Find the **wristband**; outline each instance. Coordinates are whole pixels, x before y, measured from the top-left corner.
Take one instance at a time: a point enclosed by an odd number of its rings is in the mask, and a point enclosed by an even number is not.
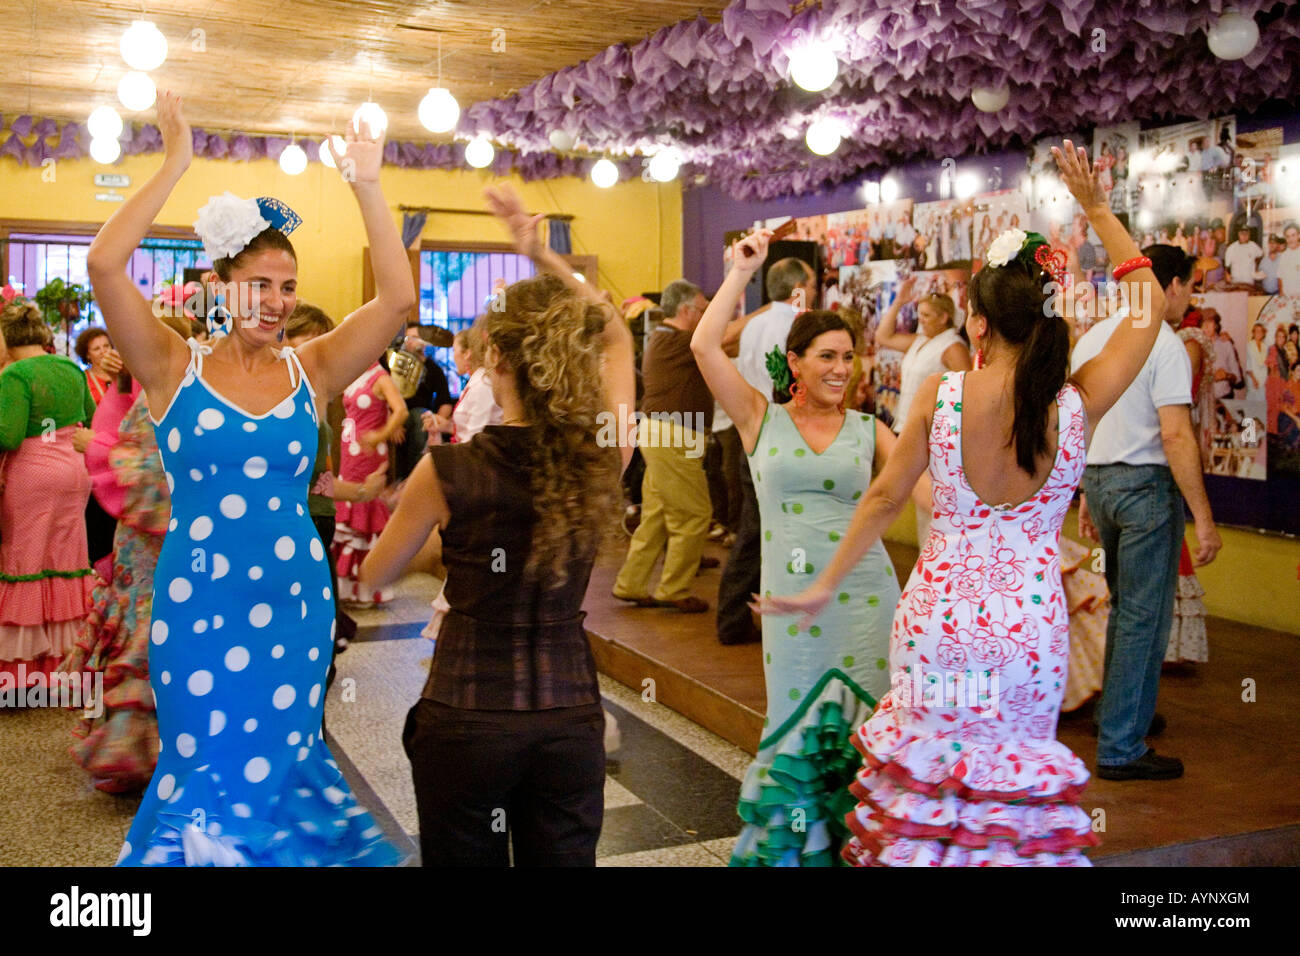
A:
[[[1147,256],[1139,256],[1127,260],[1115,267],[1112,274],[1115,281],[1120,280],[1123,276],[1132,271],[1142,267],[1151,268],[1152,262]]]

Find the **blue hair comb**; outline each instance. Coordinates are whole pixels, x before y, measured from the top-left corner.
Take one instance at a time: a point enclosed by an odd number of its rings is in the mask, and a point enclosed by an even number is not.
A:
[[[270,197],[259,197],[255,199],[262,217],[267,220],[273,228],[287,236],[293,232],[302,222],[301,217],[297,214],[283,201]]]

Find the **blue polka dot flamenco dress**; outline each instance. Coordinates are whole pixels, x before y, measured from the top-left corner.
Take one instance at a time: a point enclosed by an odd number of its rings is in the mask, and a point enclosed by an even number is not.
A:
[[[156,569],[149,660],[161,745],[157,767],[119,857],[119,865],[218,865],[222,866],[393,865],[401,860],[367,812],[357,804],[321,736],[325,682],[331,655],[335,614],[325,550],[305,509],[307,483],[316,453],[318,423],[311,386],[291,348],[282,350],[293,392],[268,414],[252,416],[217,394],[201,377],[204,348],[191,341],[191,364],[173,400],[155,428],[171,494],[172,515]]]

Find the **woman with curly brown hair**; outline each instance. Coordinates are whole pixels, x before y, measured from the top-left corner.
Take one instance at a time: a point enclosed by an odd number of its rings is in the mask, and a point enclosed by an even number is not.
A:
[[[513,284],[487,313],[485,361],[488,383],[503,414],[502,424],[486,426],[470,443],[432,446],[415,470],[393,517],[363,565],[362,578],[372,588],[395,579],[434,528],[441,529],[449,610],[443,622],[423,697],[408,714],[403,740],[412,764],[424,865],[508,865],[507,839],[512,839],[516,865],[593,865],[603,814],[604,751],[602,714],[595,667],[583,628],[583,601],[603,526],[616,510],[619,473],[631,456],[634,395],[633,346],[629,328],[593,287],[573,279],[569,265],[537,243],[536,224],[510,190],[488,190],[489,205],[545,274]],[[625,424],[611,440],[609,420]]]

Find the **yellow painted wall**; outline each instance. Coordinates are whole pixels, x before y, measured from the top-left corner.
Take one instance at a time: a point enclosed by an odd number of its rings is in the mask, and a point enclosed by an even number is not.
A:
[[[1211,564],[1197,569],[1197,576],[1206,592],[1204,600],[1209,615],[1300,635],[1300,580],[1297,576],[1300,563],[1300,542],[1275,535],[1220,527],[1223,548]],[[909,506],[885,534],[887,540],[916,545],[914,510]],[[1095,542],[1087,542],[1077,536],[1077,509],[1072,509],[1065,519],[1064,533],[1089,547],[1097,546]],[[1196,541],[1189,522],[1187,539],[1190,545]]]
[[[273,160],[244,162],[196,159],[160,214],[157,224],[189,228],[209,196],[228,190],[243,197],[270,195],[286,201],[305,220],[292,237],[300,261],[299,296],[323,308],[337,320],[360,304],[362,288],[362,250],[366,243],[360,215],[349,189],[337,172],[313,162],[299,177],[287,176]],[[571,213],[574,252],[599,256],[600,284],[619,298],[659,289],[681,275],[681,185],[648,183],[635,179],[606,190],[574,177],[528,183],[508,178],[532,211]],[[0,158],[0,219],[30,219],[102,222],[121,205],[96,201],[92,175],[98,172],[126,173],[133,184],[122,192],[129,196],[159,167],[162,155],[132,156],[109,168],[87,159],[60,161],[54,169],[55,182],[43,182],[40,169],[21,166],[11,158]],[[381,181],[395,220],[400,224],[399,204],[483,210],[482,188],[499,180],[487,172],[384,168]],[[505,233],[492,217],[430,215],[423,234],[424,239],[452,241],[504,241]]]

